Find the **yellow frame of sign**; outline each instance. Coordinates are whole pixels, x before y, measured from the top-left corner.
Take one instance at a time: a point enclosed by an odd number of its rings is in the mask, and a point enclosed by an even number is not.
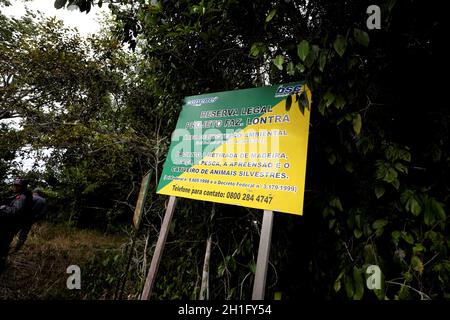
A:
[[[304,82],[296,82],[282,85],[215,93],[185,98],[184,104],[180,115],[156,193],[174,196],[302,215],[303,209],[311,98],[311,92]]]

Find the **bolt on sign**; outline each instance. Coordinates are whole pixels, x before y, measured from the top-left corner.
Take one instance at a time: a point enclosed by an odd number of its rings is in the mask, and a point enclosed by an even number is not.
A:
[[[175,130],[172,134],[170,147],[157,190],[161,194],[282,212],[301,215],[303,210],[309,122],[310,116],[311,92],[304,82],[295,82],[286,84],[257,88],[222,92],[186,97]]]

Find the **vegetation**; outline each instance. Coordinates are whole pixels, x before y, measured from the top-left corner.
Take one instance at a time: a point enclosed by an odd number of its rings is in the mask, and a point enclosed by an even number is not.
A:
[[[20,130],[2,123],[0,130],[0,173],[4,176],[18,174],[13,160],[20,151],[50,149],[45,171],[33,170],[27,174],[47,190],[52,206],[50,221],[109,232],[128,228],[142,176],[149,171],[153,172],[143,228],[137,235],[134,261],[144,271],[156,240],[166,199],[154,193],[168,145],[184,96],[306,79],[313,93],[304,217],[276,214],[266,297],[272,298],[281,291],[283,299],[317,298],[326,299],[446,299],[450,298],[449,221],[449,114],[446,104],[444,83],[434,75],[445,66],[443,18],[436,9],[415,1],[384,1],[381,5],[381,30],[368,30],[366,25],[368,1],[238,1],[234,0],[170,1],[123,1],[108,2],[114,19],[105,23],[105,33],[84,40],[58,22],[30,14],[16,21],[0,14],[0,71],[3,81],[0,87],[0,120],[17,117],[21,121]],[[210,281],[211,299],[250,299],[261,220],[258,210],[183,200],[176,210],[153,299],[198,298],[206,239],[211,235],[213,240]],[[384,276],[383,289],[371,291],[365,286],[366,268],[370,264],[379,264]],[[62,8],[76,2],[82,12],[105,4],[101,1],[81,0],[74,1],[56,0],[55,7]],[[135,279],[134,294],[139,294],[143,277]]]
[[[120,293],[121,277],[124,262],[122,260],[128,239],[126,234],[105,235],[95,230],[82,230],[44,222],[35,226],[27,242],[21,251],[12,254],[9,267],[5,272],[0,275],[0,296],[1,300],[10,299],[36,299],[40,300],[51,299],[111,299]],[[80,265],[82,281],[81,290],[66,290],[66,282],[68,275],[66,271],[67,267],[73,264]],[[122,294],[124,298],[132,294],[137,277],[129,277]],[[133,263],[132,270],[136,270]]]

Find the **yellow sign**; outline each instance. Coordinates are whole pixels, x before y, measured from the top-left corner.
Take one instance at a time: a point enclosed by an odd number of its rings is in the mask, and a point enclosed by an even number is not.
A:
[[[308,136],[310,113],[311,93],[304,82],[267,87],[223,92],[187,97],[181,112],[160,180],[157,193],[175,196],[295,214],[302,214],[304,197]]]

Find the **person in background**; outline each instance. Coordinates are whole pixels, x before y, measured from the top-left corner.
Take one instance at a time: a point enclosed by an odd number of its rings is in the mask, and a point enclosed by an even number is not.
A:
[[[28,218],[23,220],[21,228],[18,235],[18,240],[14,250],[16,252],[20,250],[25,243],[27,239],[29,233],[34,223],[35,223],[44,218],[46,214],[47,210],[46,200],[41,189],[37,188],[33,189],[32,197],[33,201],[32,214]]]
[[[17,179],[12,182],[12,189],[15,195],[9,204],[0,206],[0,273],[4,270],[11,243],[13,241],[14,237],[20,229],[24,221],[27,221],[32,214],[33,202],[31,192],[27,189],[28,180]]]

